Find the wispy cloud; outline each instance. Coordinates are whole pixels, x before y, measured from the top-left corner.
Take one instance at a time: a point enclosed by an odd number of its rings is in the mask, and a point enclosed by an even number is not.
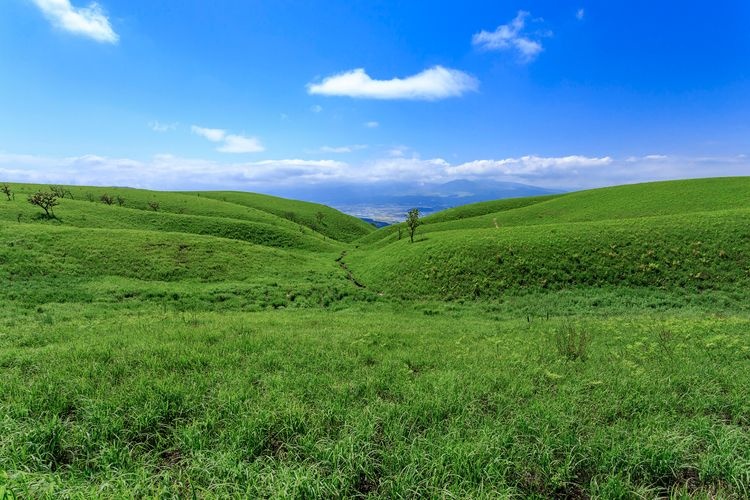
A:
[[[52,24],[62,29],[72,33],[90,38],[99,42],[116,44],[120,37],[113,29],[107,17],[100,6],[95,2],[86,7],[74,7],[69,0],[32,0]]]
[[[217,148],[217,152],[228,153],[253,153],[265,151],[265,149],[260,140],[256,137],[250,137],[234,134],[227,134],[226,129],[208,128],[194,125],[190,128],[193,133],[202,137],[212,142],[221,143]]]
[[[459,179],[509,181],[563,189],[587,188],[628,183],[685,178],[746,175],[750,168],[750,158],[744,155],[721,157],[690,157],[659,155],[634,156],[621,159],[608,156],[569,155],[556,157],[532,155],[499,159],[482,159],[454,164],[440,158],[395,157],[352,163],[327,159],[276,159],[247,162],[223,162],[158,154],[148,161],[87,155],[78,157],[60,158],[0,153],[0,178],[10,182],[52,183],[94,185],[117,185],[158,189],[222,189],[261,190],[282,186],[303,186],[309,184],[345,184],[366,185],[372,182],[446,182]]]
[[[345,153],[349,153],[365,149],[369,146],[361,144],[354,144],[356,145],[338,146],[340,147],[322,146],[319,150],[320,152],[327,153],[341,154]]]
[[[362,124],[367,128],[378,128],[380,125],[381,124],[377,121],[369,121]]]
[[[418,154],[409,147],[404,145],[399,145],[392,147],[386,151],[387,156],[393,158],[401,158],[406,156],[410,151],[412,154],[412,156],[418,156]]]
[[[439,66],[435,66],[412,76],[387,80],[377,80],[372,78],[361,68],[337,74],[326,78],[320,83],[311,83],[307,85],[308,93],[317,95],[338,96],[345,96],[355,98],[390,100],[426,100],[430,101],[461,96],[466,93],[477,90],[479,83],[477,79],[464,72]]]
[[[218,146],[217,151],[225,153],[255,153],[264,151],[265,149],[259,139],[255,137],[248,137],[240,135],[228,135],[224,138],[224,142],[219,148]]]
[[[155,132],[164,133],[170,131],[176,130],[178,123],[162,123],[158,121],[152,121],[148,123],[149,128]]]
[[[310,110],[314,113],[319,113],[323,111],[323,107],[321,105],[317,104],[312,106],[311,106]]]
[[[577,10],[576,14],[576,18],[579,20],[583,20],[585,16],[585,10],[582,8],[581,8]]]
[[[222,129],[200,127],[200,126],[192,125],[191,130],[193,133],[213,142],[219,142],[223,141],[226,134],[226,130]]]
[[[472,44],[481,49],[493,51],[510,50],[515,50],[523,62],[531,62],[543,49],[541,42],[537,40],[532,40],[528,35],[524,34],[526,19],[529,15],[529,12],[523,11],[519,11],[516,17],[509,24],[500,25],[493,32],[482,31],[473,35],[472,40]]]

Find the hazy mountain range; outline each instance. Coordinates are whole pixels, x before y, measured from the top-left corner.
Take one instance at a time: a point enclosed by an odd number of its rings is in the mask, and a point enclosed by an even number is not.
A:
[[[403,220],[406,212],[415,207],[425,214],[460,205],[496,199],[540,195],[558,193],[562,191],[517,183],[489,181],[456,180],[446,183],[375,183],[367,185],[348,185],[344,184],[308,186],[276,189],[271,194],[325,204],[369,221],[397,222]]]

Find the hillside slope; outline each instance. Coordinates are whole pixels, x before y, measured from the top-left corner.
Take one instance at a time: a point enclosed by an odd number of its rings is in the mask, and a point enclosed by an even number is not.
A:
[[[201,196],[232,203],[266,212],[295,223],[309,227],[329,237],[340,241],[349,242],[375,231],[373,226],[361,220],[324,205],[308,202],[287,199],[263,194],[227,191],[195,192],[195,194]]]
[[[542,197],[522,198],[468,205],[432,215],[423,219],[424,225],[419,228],[420,233],[439,231],[480,228],[494,229],[498,227],[551,224],[570,222],[585,222],[682,214],[750,207],[750,177],[717,178],[659,182],[617,186]],[[397,240],[398,226],[391,226],[377,231],[358,241],[363,244]]]
[[[313,211],[309,221],[293,221],[266,210],[212,198],[203,194],[194,194],[152,191],[128,188],[61,186],[67,194],[59,200],[60,205],[54,209],[57,219],[46,219],[40,216],[42,211],[26,202],[27,195],[37,191],[48,191],[51,187],[44,185],[12,184],[15,200],[0,200],[0,220],[16,223],[39,223],[87,228],[135,229],[209,235],[281,248],[296,248],[327,252],[341,251],[338,241],[345,241],[360,236],[363,230],[369,231],[375,229],[360,220],[326,207],[321,224]],[[295,206],[303,203],[290,200],[273,199],[277,203]],[[103,198],[109,196],[112,205],[103,202]]]
[[[750,206],[750,178],[670,182],[616,187],[569,194],[487,215],[433,223],[427,217],[413,245],[405,235],[400,241],[392,232],[379,241],[373,236],[359,241],[374,240],[370,245],[361,244],[359,249],[346,258],[354,274],[377,290],[403,297],[470,298],[497,298],[507,291],[557,289],[581,286],[622,286],[696,290],[730,288],[750,283],[750,208],[726,208]]]

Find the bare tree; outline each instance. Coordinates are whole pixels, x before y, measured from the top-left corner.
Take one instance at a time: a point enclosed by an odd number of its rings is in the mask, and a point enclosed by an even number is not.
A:
[[[50,185],[50,191],[55,194],[59,198],[64,198],[68,196],[72,199],[74,199],[71,191],[63,186],[55,185]]]
[[[6,195],[8,201],[12,201],[11,200],[13,196],[13,193],[10,187],[7,183],[5,183],[0,187],[0,191],[2,191],[2,193]]]
[[[29,196],[28,201],[33,205],[38,206],[44,210],[46,217],[51,218],[55,217],[54,213],[52,209],[59,204],[58,197],[54,192],[47,192],[39,191]]]
[[[410,237],[410,242],[413,243],[414,241],[414,235],[416,230],[418,226],[422,224],[422,219],[421,221],[419,211],[416,207],[408,211],[406,222]]]

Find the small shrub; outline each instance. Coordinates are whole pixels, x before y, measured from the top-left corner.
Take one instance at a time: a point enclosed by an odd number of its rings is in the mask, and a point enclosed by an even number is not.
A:
[[[107,193],[103,193],[100,197],[100,201],[105,204],[110,205],[112,205],[115,201],[113,197]]]
[[[118,205],[118,206],[122,207],[125,203],[125,199],[122,196],[118,195],[116,197],[116,201]]]
[[[1,192],[6,195],[8,202],[9,200],[10,202],[13,197],[13,193],[10,187],[7,183],[4,183],[0,188]]]
[[[93,194],[91,192],[87,192],[85,196],[87,201],[92,202],[94,202],[95,199]]]
[[[55,216],[52,209],[59,204],[58,197],[54,192],[46,192],[40,191],[33,194],[28,197],[28,202],[43,209],[47,218],[54,218]]]
[[[150,209],[156,212],[159,211],[160,207],[160,203],[157,201],[155,200],[147,202]]]
[[[556,329],[554,337],[555,346],[559,354],[567,359],[572,361],[579,360],[584,361],[587,357],[591,339],[589,332],[585,328],[575,324],[571,321],[565,321]]]
[[[74,199],[71,191],[62,186],[56,185],[50,185],[49,187],[51,192],[55,194],[59,198],[64,198],[68,196],[72,199]]]

